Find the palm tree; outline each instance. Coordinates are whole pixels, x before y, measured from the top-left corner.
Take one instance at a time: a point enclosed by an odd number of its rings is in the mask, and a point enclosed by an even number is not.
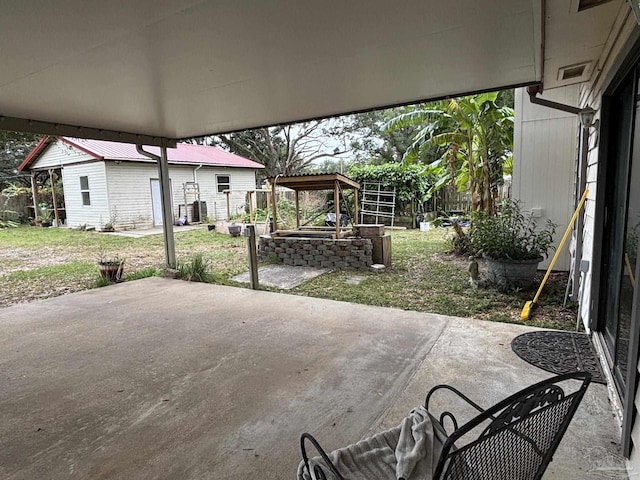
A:
[[[406,164],[413,162],[424,149],[436,146],[444,148],[444,153],[439,159],[425,167],[425,171],[435,175],[437,180],[431,190],[431,194],[449,184],[461,191],[468,189],[471,195],[472,210],[495,211],[496,187],[502,179],[502,164],[511,154],[513,143],[513,109],[495,104],[499,93],[493,92],[441,101],[416,107],[412,111],[399,115],[387,123],[386,128],[392,130],[412,125],[421,125],[403,159]]]

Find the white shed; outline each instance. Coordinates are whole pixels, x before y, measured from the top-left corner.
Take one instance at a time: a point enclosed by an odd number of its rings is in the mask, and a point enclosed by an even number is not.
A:
[[[64,192],[64,204],[63,217],[67,226],[76,227],[85,225],[99,229],[110,223],[117,229],[149,228],[163,224],[157,162],[137,152],[135,145],[113,142],[62,137],[47,137],[38,144],[18,169],[35,174],[52,170],[61,175]],[[227,190],[231,214],[245,212],[246,192],[256,189],[256,171],[265,167],[253,161],[214,147],[182,143],[178,143],[177,148],[167,150],[171,188],[173,223],[186,214],[189,222],[206,218],[227,219]],[[149,147],[149,152],[159,154],[159,148]],[[199,195],[200,209],[197,203]]]

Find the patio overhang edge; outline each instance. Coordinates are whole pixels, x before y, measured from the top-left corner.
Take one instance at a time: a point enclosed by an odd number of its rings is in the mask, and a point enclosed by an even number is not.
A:
[[[30,133],[44,134],[54,136],[64,136],[138,144],[171,148],[175,148],[178,140],[165,137],[140,134],[74,125],[49,122],[0,115],[0,130],[15,131]]]

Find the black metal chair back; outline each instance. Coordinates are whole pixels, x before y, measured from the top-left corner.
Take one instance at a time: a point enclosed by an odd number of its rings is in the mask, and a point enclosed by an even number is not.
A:
[[[436,387],[427,395],[426,408],[433,392],[443,388],[454,392],[482,413],[459,428],[454,416],[447,411],[441,415],[441,424],[448,417],[453,422],[456,429],[447,439],[434,474],[434,479],[447,480],[488,480],[541,479],[584,395],[591,378],[590,373],[578,372],[554,377],[531,386],[513,395],[484,411],[478,406],[455,389],[444,385]],[[566,393],[560,385],[576,387],[571,393]]]

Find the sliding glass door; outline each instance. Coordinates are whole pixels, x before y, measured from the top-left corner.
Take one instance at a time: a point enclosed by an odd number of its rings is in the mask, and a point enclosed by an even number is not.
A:
[[[609,140],[605,158],[606,164],[606,175],[604,203],[603,267],[600,286],[603,297],[599,310],[600,323],[609,364],[622,399],[626,388],[632,309],[635,289],[637,284],[635,279],[640,221],[640,103],[638,83],[640,79],[637,66],[625,78],[609,97]]]

